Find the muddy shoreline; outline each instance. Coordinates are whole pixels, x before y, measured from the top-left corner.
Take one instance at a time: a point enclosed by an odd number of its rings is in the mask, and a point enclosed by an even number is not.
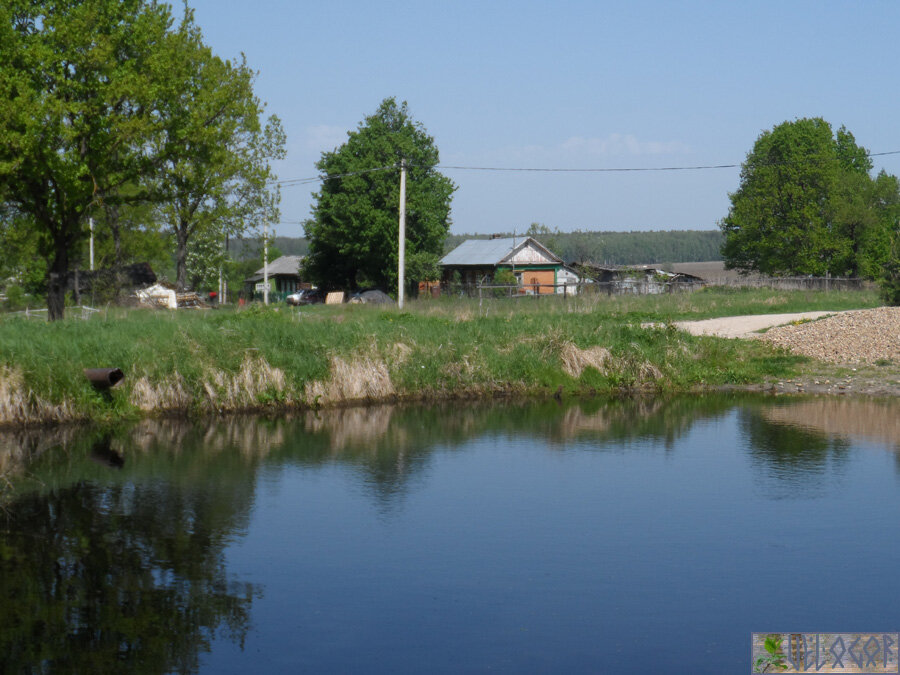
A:
[[[319,411],[328,411],[396,404],[403,405],[431,405],[456,401],[464,402],[510,400],[519,401],[556,399],[570,401],[578,399],[665,398],[696,394],[736,393],[763,394],[774,396],[820,396],[870,398],[900,398],[900,368],[858,367],[816,363],[804,372],[791,378],[738,385],[697,386],[686,390],[657,389],[651,385],[635,388],[624,388],[609,390],[585,389],[573,393],[547,390],[523,391],[519,388],[486,392],[482,390],[458,391],[441,395],[394,395],[378,398],[337,401],[318,406],[277,403],[217,411],[203,411],[199,416],[205,419],[240,417],[248,414],[267,417]],[[71,426],[106,426],[111,424],[132,423],[145,419],[191,419],[197,416],[196,412],[178,409],[149,412],[143,415],[100,421],[79,416],[42,421],[0,424],[0,433],[13,432],[26,429],[52,429]]]

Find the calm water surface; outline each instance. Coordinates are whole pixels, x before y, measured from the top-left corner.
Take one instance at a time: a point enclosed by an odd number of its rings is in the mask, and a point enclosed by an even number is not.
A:
[[[0,630],[0,672],[265,673],[320,672],[749,672],[750,631],[897,631],[900,627],[900,406],[895,402],[813,399],[695,397],[668,400],[351,409],[275,420],[244,418],[188,423],[155,420],[110,433],[90,430],[0,435]]]

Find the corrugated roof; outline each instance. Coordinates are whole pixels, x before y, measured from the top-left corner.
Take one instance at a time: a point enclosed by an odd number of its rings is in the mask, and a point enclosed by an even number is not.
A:
[[[512,254],[513,250],[520,248],[528,241],[532,241],[541,252],[545,252],[555,259],[557,257],[537,241],[527,237],[479,239],[467,240],[449,253],[440,261],[442,265],[456,265],[489,266],[497,265]]]
[[[270,262],[268,266],[268,276],[279,275],[299,275],[299,265],[305,256],[298,256],[284,255]],[[253,281],[264,278],[264,268],[260,267],[252,276],[247,279],[247,281]]]

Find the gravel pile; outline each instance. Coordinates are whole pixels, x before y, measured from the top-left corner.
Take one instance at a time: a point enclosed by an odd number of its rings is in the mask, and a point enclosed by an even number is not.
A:
[[[844,364],[873,364],[879,360],[888,359],[895,363],[900,362],[900,307],[882,307],[875,309],[845,312],[815,321],[772,328],[760,337],[765,340],[799,354],[829,362]]]

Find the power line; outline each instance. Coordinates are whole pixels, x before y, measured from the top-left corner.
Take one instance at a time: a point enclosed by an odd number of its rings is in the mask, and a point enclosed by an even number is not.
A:
[[[739,164],[721,165],[683,166],[673,167],[644,167],[588,168],[523,168],[501,167],[479,167],[438,165],[434,168],[449,170],[499,171],[504,172],[536,172],[559,173],[586,173],[619,172],[662,171],[682,171],[712,169],[735,168],[742,165]]]
[[[655,167],[615,167],[593,168],[537,167],[506,167],[484,166],[442,165],[423,165],[409,164],[410,167],[475,171],[561,173],[608,173],[695,171],[741,168],[741,162],[731,164],[701,165]],[[315,183],[374,172],[399,169],[399,165],[388,165],[364,170],[339,174],[328,174],[304,178],[275,181],[271,184],[282,186],[291,186]],[[873,153],[867,153],[867,157],[879,157],[900,154],[900,150]]]
[[[300,185],[304,184],[313,183],[334,179],[366,174],[369,173],[394,169],[399,169],[399,165],[390,165],[352,172],[337,174],[329,174],[297,179],[289,179],[278,181],[274,181],[270,184],[284,186]]]

